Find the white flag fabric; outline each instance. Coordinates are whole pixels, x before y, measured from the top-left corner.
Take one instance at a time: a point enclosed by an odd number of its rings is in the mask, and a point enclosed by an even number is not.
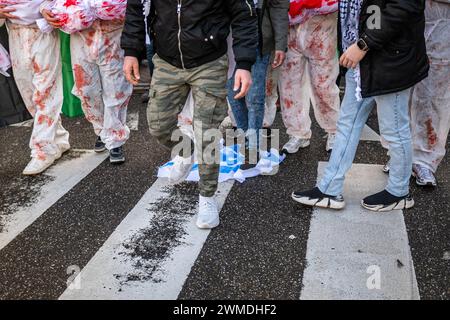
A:
[[[280,155],[277,150],[273,149],[269,152],[262,152],[260,160],[256,166],[250,169],[244,170],[239,169],[243,163],[244,165],[244,156],[239,151],[239,145],[227,146],[221,146],[221,158],[219,179],[219,183],[231,180],[235,180],[241,183],[245,182],[247,179],[261,175],[275,174],[280,164],[285,159],[285,155]],[[159,168],[157,177],[161,178],[167,178],[169,175],[173,167],[173,162],[170,161]],[[196,162],[186,180],[189,181],[197,182],[200,180],[198,168],[198,164]]]

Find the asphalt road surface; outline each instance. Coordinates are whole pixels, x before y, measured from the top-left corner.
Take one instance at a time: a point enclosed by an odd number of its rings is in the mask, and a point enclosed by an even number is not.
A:
[[[27,125],[0,128],[0,299],[313,299],[450,299],[450,159],[446,157],[438,173],[439,187],[433,191],[412,186],[417,207],[403,212],[377,214],[364,211],[359,205],[359,198],[382,187],[386,178],[380,167],[387,161],[386,153],[377,140],[376,114],[372,115],[357,154],[356,164],[349,175],[345,195],[350,205],[342,212],[314,210],[296,204],[289,198],[292,191],[313,186],[329,156],[325,151],[324,133],[314,124],[312,143],[310,147],[290,156],[283,162],[277,175],[256,177],[243,182],[228,182],[220,184],[221,226],[213,231],[198,230],[194,224],[198,195],[197,186],[191,182],[172,187],[156,176],[157,168],[169,160],[169,154],[149,135],[144,106],[136,95],[130,106],[129,124],[133,129],[131,137],[125,148],[127,161],[123,166],[112,166],[105,155],[92,153],[95,137],[91,127],[83,118],[62,120],[71,134],[72,150],[44,175],[37,177],[22,177],[21,172],[29,160],[28,140],[32,129]],[[287,137],[279,116],[274,127],[280,129],[281,143],[286,142]]]

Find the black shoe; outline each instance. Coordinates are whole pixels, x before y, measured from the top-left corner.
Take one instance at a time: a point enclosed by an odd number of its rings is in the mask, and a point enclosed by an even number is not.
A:
[[[115,164],[121,164],[125,162],[125,158],[123,150],[123,147],[119,147],[111,150],[110,151],[110,163]]]
[[[105,143],[102,141],[100,137],[97,137],[97,139],[95,143],[94,150],[95,152],[100,153],[105,151],[106,149]]]
[[[343,196],[330,196],[322,193],[318,187],[316,187],[310,190],[302,192],[294,192],[292,195],[293,200],[302,204],[309,206],[315,207],[328,208],[338,210],[345,208],[345,202]]]
[[[362,206],[367,209],[372,211],[381,212],[388,212],[394,210],[402,210],[411,208],[415,205],[413,198],[409,195],[402,197],[397,197],[391,194],[388,191],[384,190],[383,191],[368,197],[362,200]]]

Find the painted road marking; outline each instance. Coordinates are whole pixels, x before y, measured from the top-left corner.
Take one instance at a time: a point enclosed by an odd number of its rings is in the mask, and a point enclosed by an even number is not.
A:
[[[139,111],[136,111],[132,112],[128,112],[127,117],[127,124],[131,131],[138,131],[139,125]]]
[[[35,194],[30,198],[29,196],[30,203],[24,203],[21,194],[12,194],[5,201],[5,203],[0,212],[0,250],[3,248],[31,224],[49,208],[54,204],[108,157],[108,153],[97,154],[90,150],[72,150],[43,174],[39,176],[31,178],[27,177],[18,177],[17,181],[12,181],[10,185],[17,184],[20,190],[28,195],[30,193]],[[28,186],[20,188],[26,179],[34,179],[35,183],[31,182]]]
[[[303,288],[301,294],[301,299],[400,299],[404,300],[419,299],[419,293],[402,210],[389,213],[374,213],[363,209],[360,205],[360,201],[366,196],[382,190],[385,186],[387,177],[382,171],[382,166],[376,165],[355,164],[347,175],[344,195],[347,203],[347,208],[340,212],[314,208],[307,248],[307,265],[303,277]],[[325,168],[326,163],[320,162],[318,171],[320,177]]]
[[[164,299],[172,300],[177,298],[210,232],[209,230],[200,230],[195,225],[198,195],[196,184],[192,183],[185,183],[179,186],[169,186],[166,179],[159,178],[151,187],[108,239],[102,247],[78,275],[71,286],[61,295],[60,300],[95,299],[143,299],[147,300]],[[221,209],[233,185],[233,182],[220,183],[217,198]]]
[[[32,127],[34,120],[32,119],[31,119],[18,123],[10,125],[12,127]]]

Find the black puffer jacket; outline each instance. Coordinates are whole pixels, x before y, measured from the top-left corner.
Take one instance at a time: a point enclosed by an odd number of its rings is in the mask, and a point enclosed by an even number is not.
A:
[[[364,0],[360,20],[360,37],[366,41],[370,49],[366,56],[360,63],[362,97],[368,97],[397,92],[412,87],[428,76],[429,64],[427,55],[424,35],[425,23],[424,11],[425,7],[425,0]],[[381,13],[379,28],[373,28],[377,18],[374,9],[379,8]]]
[[[257,18],[253,0],[151,0],[152,12],[148,20],[155,46],[155,50],[159,57],[176,67],[190,69],[215,60],[227,53],[227,38],[231,26],[233,30],[234,46],[234,51],[237,64],[237,68],[250,70],[256,58],[256,50],[258,42]],[[122,37],[122,46],[127,56],[139,56],[145,46],[145,26],[142,0],[128,0],[125,26]]]

